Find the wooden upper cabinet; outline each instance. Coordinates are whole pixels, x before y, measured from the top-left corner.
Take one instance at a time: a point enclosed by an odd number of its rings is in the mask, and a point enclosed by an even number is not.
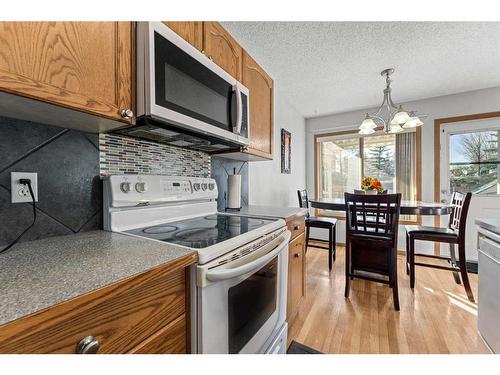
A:
[[[121,114],[122,110],[133,109],[133,24],[129,22],[0,22],[0,90],[112,119],[130,122],[134,119],[124,119]]]
[[[257,156],[272,159],[273,155],[274,112],[273,110],[274,100],[274,84],[271,78],[256,62],[245,50],[243,53],[243,76],[242,83],[249,89],[250,93],[250,146],[248,152]]]
[[[188,42],[196,48],[201,51],[203,47],[203,22],[199,21],[189,21],[185,22],[175,21],[164,21],[163,23]]]
[[[203,22],[204,31],[203,34],[203,49],[205,54],[219,66],[239,81],[241,81],[242,59],[243,52],[242,48],[224,28],[218,22]]]

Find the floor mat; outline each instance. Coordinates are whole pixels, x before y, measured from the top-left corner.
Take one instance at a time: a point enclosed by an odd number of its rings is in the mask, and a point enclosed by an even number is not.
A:
[[[314,349],[293,340],[292,341],[287,351],[287,354],[325,354]]]

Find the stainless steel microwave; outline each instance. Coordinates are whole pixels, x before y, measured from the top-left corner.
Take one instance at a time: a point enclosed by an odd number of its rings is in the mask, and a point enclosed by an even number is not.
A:
[[[221,151],[246,147],[249,143],[249,90],[198,50],[183,39],[161,22],[138,22],[137,30],[137,126],[119,130],[119,132],[134,136],[172,145],[209,151]]]

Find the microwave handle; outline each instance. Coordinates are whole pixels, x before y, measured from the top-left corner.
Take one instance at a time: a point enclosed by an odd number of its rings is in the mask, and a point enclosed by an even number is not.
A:
[[[233,92],[235,93],[236,99],[236,123],[233,127],[233,132],[237,134],[241,134],[242,120],[242,114],[243,110],[242,106],[243,104],[242,102],[241,91],[238,84],[234,84],[236,85],[233,85]]]
[[[284,249],[288,244],[291,234],[288,230],[286,235],[285,235],[279,245],[271,251],[265,255],[251,262],[235,268],[216,270],[211,270],[207,272],[206,277],[209,281],[218,281],[230,279],[244,275],[247,273],[260,268],[266,264]]]

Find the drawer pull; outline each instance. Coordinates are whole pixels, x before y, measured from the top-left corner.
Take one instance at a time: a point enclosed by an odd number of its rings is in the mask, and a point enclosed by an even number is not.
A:
[[[294,225],[294,230],[299,230],[300,229],[300,225]]]
[[[86,336],[77,344],[76,353],[79,354],[95,354],[98,352],[100,345],[99,341],[97,340],[92,336]]]
[[[299,258],[300,257],[300,253],[295,253],[294,256],[295,258]]]

